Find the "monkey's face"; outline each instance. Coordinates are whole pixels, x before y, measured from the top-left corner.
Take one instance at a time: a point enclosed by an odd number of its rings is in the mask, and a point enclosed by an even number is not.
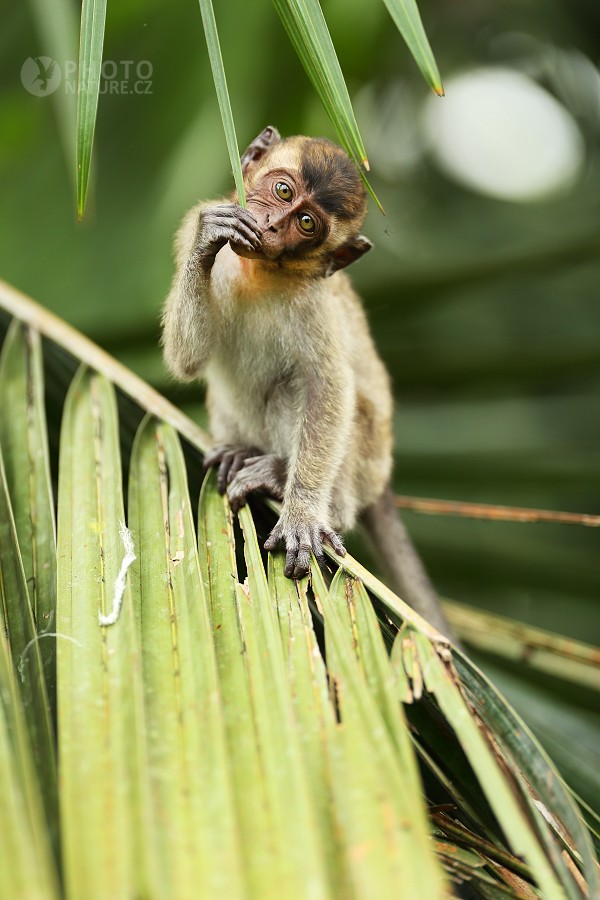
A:
[[[280,140],[277,130],[269,126],[253,142],[242,157],[242,165],[246,188],[248,209],[260,225],[262,246],[260,250],[249,250],[232,243],[232,249],[241,256],[266,262],[307,277],[324,277],[348,265],[370,249],[371,243],[358,233],[366,214],[366,193],[357,169],[342,149],[324,139],[313,139],[301,136]]]
[[[275,168],[267,171],[258,178],[247,195],[248,210],[253,214],[261,229],[262,250],[258,251],[249,251],[237,245],[231,245],[236,253],[247,258],[265,258],[270,261],[304,257],[323,244],[329,233],[327,217],[303,182],[300,172],[289,168]]]

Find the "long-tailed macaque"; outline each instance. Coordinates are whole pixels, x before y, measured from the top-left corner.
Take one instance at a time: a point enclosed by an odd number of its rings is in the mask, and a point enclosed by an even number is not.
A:
[[[205,464],[218,467],[218,488],[226,493],[235,512],[252,492],[262,492],[282,500],[281,515],[264,546],[271,551],[282,541],[286,550],[286,575],[298,578],[309,571],[311,551],[321,564],[325,541],[342,557],[346,552],[339,534],[353,528],[358,515],[372,535],[400,596],[445,634],[450,633],[431,583],[396,511],[390,485],[392,462],[392,397],[389,378],[373,344],[362,306],[343,270],[373,246],[360,232],[366,213],[366,193],[356,167],[343,150],[327,140],[296,136],[282,140],[276,129],[268,126],[250,145],[241,159],[248,209],[241,208],[234,197],[197,204],[185,217],[175,239],[176,271],[163,313],[164,356],[169,369],[179,380],[205,378],[211,430],[217,443]]]

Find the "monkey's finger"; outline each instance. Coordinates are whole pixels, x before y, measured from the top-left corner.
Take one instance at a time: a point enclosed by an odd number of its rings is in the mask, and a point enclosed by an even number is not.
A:
[[[211,224],[217,223],[225,225],[231,225],[233,221],[238,225],[242,225],[259,238],[262,232],[255,218],[249,211],[234,204],[217,206],[206,212],[204,218],[205,222]]]
[[[206,469],[210,468],[214,466],[221,461],[222,455],[222,451],[218,451],[206,456],[203,463],[203,467]]]
[[[227,451],[223,456],[217,474],[217,485],[219,493],[221,494],[225,493],[227,482],[227,475],[234,455],[234,451]]]
[[[223,236],[229,241],[234,244],[240,245],[252,251],[259,249],[261,245],[257,245],[244,237],[235,229],[231,228],[232,229],[226,229]]]
[[[229,241],[230,246],[235,249],[236,247],[239,248],[243,247],[243,248],[252,252],[255,252],[259,250],[259,248],[254,246],[248,241],[244,239],[236,238]]]
[[[286,562],[284,570],[284,575],[289,578],[293,577],[296,566],[296,559],[298,552],[298,540],[294,531],[285,535],[286,555]]]
[[[238,221],[236,224],[236,229],[245,239],[249,240],[252,244],[258,248],[262,246],[262,240],[261,236],[257,234],[251,229],[243,223]]]
[[[267,539],[264,544],[264,549],[268,551],[274,550],[278,545],[282,539],[282,532],[279,526],[275,526],[270,535]]]
[[[311,548],[309,544],[301,544],[296,555],[295,564],[293,572],[293,578],[300,578],[308,574],[310,563],[310,558]]]
[[[256,231],[245,224],[245,223],[231,217],[216,217],[208,222],[210,229],[229,237],[230,240],[232,235],[236,235],[238,241],[246,240],[252,244],[256,249],[263,245],[260,236]]]
[[[247,503],[247,492],[241,489],[233,491],[228,489],[227,493],[231,509],[235,514]]]
[[[293,578],[299,578],[308,573],[310,564],[310,555],[312,547],[312,530],[305,526],[300,526],[297,530],[292,543],[286,536],[286,546],[296,546],[296,551],[293,572]]]
[[[254,218],[249,212],[236,204],[218,204],[207,209],[203,213],[203,220],[208,220],[217,218],[226,219],[229,221],[240,218],[247,219],[250,223]]]
[[[286,552],[286,562],[284,570],[284,574],[287,578],[291,578],[295,577],[297,549],[288,549]]]
[[[226,241],[230,241],[245,246],[251,250],[259,249],[261,245],[256,243],[257,239],[253,236],[251,240],[242,235],[238,228],[234,226],[231,222],[225,223],[218,222],[210,226],[207,241],[210,245],[220,245]]]
[[[212,245],[228,240],[232,240],[241,243],[247,242],[250,246],[250,249],[258,249],[261,245],[260,240],[254,232],[244,226],[238,221],[232,218],[218,217],[207,217],[204,223],[204,228],[203,235],[207,244]]]
[[[330,545],[339,556],[346,556],[346,550],[339,535],[336,532],[327,530],[322,532],[324,541]]]
[[[312,551],[318,564],[321,569],[325,569],[326,562],[319,530],[317,529],[311,529],[311,537]]]
[[[258,235],[260,236],[261,230],[255,217],[248,209],[237,206],[234,207],[238,220],[242,221]]]
[[[227,473],[227,484],[230,484],[233,479],[239,470],[243,467],[245,456],[246,451],[240,451],[234,454],[231,464]]]
[[[224,453],[232,448],[228,445],[221,445],[212,448],[205,456],[203,464],[203,468],[207,469],[221,462]]]

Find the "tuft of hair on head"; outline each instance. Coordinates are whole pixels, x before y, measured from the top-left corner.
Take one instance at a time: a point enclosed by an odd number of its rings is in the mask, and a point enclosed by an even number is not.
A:
[[[304,181],[308,189],[315,197],[322,209],[342,220],[358,220],[358,228],[366,215],[367,197],[365,188],[356,165],[341,147],[324,138],[308,138],[302,148],[300,169]]]

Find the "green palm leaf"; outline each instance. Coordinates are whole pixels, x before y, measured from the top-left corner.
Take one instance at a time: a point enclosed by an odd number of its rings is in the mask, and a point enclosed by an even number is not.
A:
[[[226,138],[226,142],[237,192],[238,202],[241,206],[246,207],[246,200],[235,128],[218,35],[212,0],[199,0],[206,41],[216,93]]]
[[[369,168],[366,152],[355,118],[348,92],[331,38],[318,0],[274,0],[275,7],[295,49],[333,124],[346,150],[359,167]]]
[[[201,488],[197,529],[191,512],[207,436],[167,401],[68,326],[6,286],[0,289],[0,334],[5,333],[0,393],[30,371],[39,390],[42,366],[27,364],[29,348],[42,345],[50,431],[62,415],[60,447],[47,439],[45,420],[38,414],[29,438],[41,449],[50,444],[50,469],[58,456],[57,679],[61,816],[53,805],[53,768],[35,759],[50,711],[20,544],[30,533],[16,528],[11,494],[2,475],[0,549],[2,604],[11,644],[0,640],[0,780],[6,800],[0,816],[14,816],[15,828],[3,851],[0,884],[14,890],[21,884],[37,885],[39,897],[57,895],[49,836],[60,829],[60,861],[66,897],[147,896],[186,897],[193,883],[195,896],[394,897],[401,882],[411,898],[445,897],[452,882],[468,880],[476,897],[554,897],[596,896],[599,887],[590,834],[562,780],[514,711],[478,670],[351,557],[297,584],[283,578],[281,554],[265,557],[260,545],[272,521],[265,505],[241,510],[238,527],[209,474]],[[31,417],[31,391],[15,390],[12,401],[17,422]],[[19,665],[26,642],[35,650],[25,684]],[[0,449],[19,461],[6,429],[0,429]],[[43,465],[40,478],[44,496],[49,492]],[[26,455],[12,471],[31,466]]]
[[[100,86],[106,12],[106,0],[83,0],[82,6],[77,94],[77,136],[76,140],[77,188],[77,208],[79,220],[83,217],[87,195]]]
[[[39,333],[14,320],[7,335],[0,358],[0,442],[8,491],[37,633],[40,637],[39,650],[46,680],[51,708],[55,708],[55,655],[53,634],[56,624],[56,543],[53,493],[50,475],[44,397],[43,360]]]
[[[148,417],[140,425],[132,452],[129,495],[130,507],[129,524],[138,544],[138,556],[133,569],[134,605],[141,636],[141,654],[153,809],[156,819],[170,834],[170,841],[161,843],[159,860],[162,872],[166,875],[165,896],[183,896],[191,883],[201,896],[213,896],[220,892],[231,898],[242,896],[242,875],[238,828],[234,813],[230,765],[225,746],[225,733],[208,607],[203,589],[184,462],[178,436],[172,427]]]
[[[422,74],[429,85],[438,95],[443,96],[444,92],[439,71],[423,26],[417,5],[416,0],[383,0],[396,26],[402,35]]]
[[[48,833],[48,823],[44,813],[40,791],[40,782],[36,774],[31,748],[31,731],[27,727],[8,644],[4,633],[0,633],[0,788],[2,800],[0,804],[0,825],[4,839],[0,843],[0,895],[8,897],[37,897],[52,900],[58,897],[58,880]]]

